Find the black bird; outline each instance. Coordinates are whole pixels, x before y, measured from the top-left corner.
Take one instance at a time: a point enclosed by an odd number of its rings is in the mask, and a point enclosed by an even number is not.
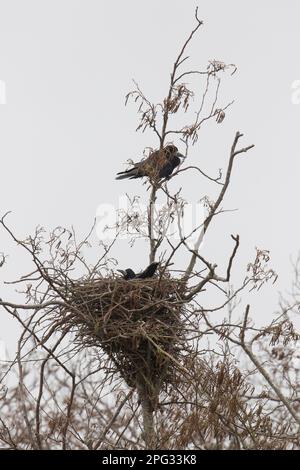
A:
[[[142,272],[136,275],[136,278],[141,279],[152,278],[156,272],[156,271],[158,267],[159,263],[155,262],[153,262]]]
[[[128,268],[124,270],[116,270],[119,272],[123,275],[123,279],[126,280],[130,280],[136,278],[136,274],[135,273],[132,269]]]
[[[136,274],[131,268],[128,268],[124,270],[116,270],[119,272],[123,275],[123,279],[125,280],[142,279],[152,278],[156,272],[159,263],[155,262],[149,265],[145,270],[140,273]]]
[[[131,169],[117,173],[116,180],[127,179],[133,179],[147,176],[153,180],[158,180],[164,178],[170,178],[171,175],[176,167],[181,163],[181,159],[185,159],[185,156],[178,152],[178,148],[173,145],[168,145],[163,149],[152,152],[146,159],[134,164]]]

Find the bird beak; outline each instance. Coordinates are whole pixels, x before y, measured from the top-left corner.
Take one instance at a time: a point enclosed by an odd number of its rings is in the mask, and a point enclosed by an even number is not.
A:
[[[177,156],[182,159],[184,160],[186,157],[186,156],[178,152],[177,152],[176,156]]]
[[[124,276],[126,275],[126,272],[124,270],[118,269],[116,270],[119,272]]]

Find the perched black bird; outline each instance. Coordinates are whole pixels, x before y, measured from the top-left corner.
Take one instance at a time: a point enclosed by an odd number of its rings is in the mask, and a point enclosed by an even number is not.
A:
[[[140,273],[136,274],[131,268],[128,268],[124,270],[116,270],[118,271],[123,275],[123,279],[125,280],[142,279],[152,278],[156,272],[159,263],[155,262],[149,265],[145,270]]]
[[[158,267],[159,263],[155,262],[153,262],[142,272],[136,275],[136,278],[141,279],[152,278],[156,272],[156,271]]]
[[[124,270],[116,270],[119,272],[123,275],[123,279],[126,280],[130,280],[136,278],[136,274],[135,273],[132,269],[128,268]]]
[[[186,158],[182,154],[178,152],[178,148],[173,145],[167,145],[164,149],[155,151],[150,154],[146,159],[138,163],[134,163],[132,168],[128,170],[118,173],[116,179],[119,180],[128,178],[131,179],[139,178],[147,176],[153,180],[158,180],[164,178],[169,178],[173,172],[176,167],[181,163],[181,159]]]

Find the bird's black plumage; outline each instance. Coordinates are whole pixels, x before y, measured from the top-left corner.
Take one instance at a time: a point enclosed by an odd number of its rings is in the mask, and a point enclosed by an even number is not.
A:
[[[117,270],[123,275],[123,279],[126,280],[130,280],[135,278],[136,276],[135,272],[130,268],[128,268],[124,270]]]
[[[180,165],[181,161],[179,156],[177,155],[173,155],[169,160],[167,164],[160,170],[159,174],[159,178],[164,178],[169,179],[173,172],[176,167]]]
[[[145,270],[137,274],[130,268],[128,268],[124,270],[117,270],[123,275],[123,279],[126,280],[141,279],[145,279],[152,278],[155,274],[158,267],[159,263],[155,262],[149,265]]]
[[[158,267],[159,263],[155,262],[153,262],[142,272],[136,275],[136,278],[141,279],[152,278],[154,275]]]
[[[116,178],[117,180],[126,179],[134,179],[144,177],[146,176],[150,178],[155,180],[165,178],[170,178],[171,175],[176,167],[181,163],[181,159],[185,158],[180,152],[179,154],[177,147],[173,145],[167,145],[164,149],[153,152],[144,160],[138,163],[134,163],[132,168],[128,170],[118,173]]]

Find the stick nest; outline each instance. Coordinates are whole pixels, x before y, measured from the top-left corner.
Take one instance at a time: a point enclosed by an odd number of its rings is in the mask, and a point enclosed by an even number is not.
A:
[[[172,379],[172,371],[177,361],[183,339],[183,326],[181,313],[183,304],[181,300],[185,288],[182,281],[168,278],[126,281],[118,278],[104,278],[73,283],[69,288],[68,305],[64,310],[65,327],[76,331],[77,340],[85,346],[101,347],[112,361],[115,367],[130,387],[134,387],[141,393],[150,397],[154,409],[157,397],[164,384],[170,383]]]

